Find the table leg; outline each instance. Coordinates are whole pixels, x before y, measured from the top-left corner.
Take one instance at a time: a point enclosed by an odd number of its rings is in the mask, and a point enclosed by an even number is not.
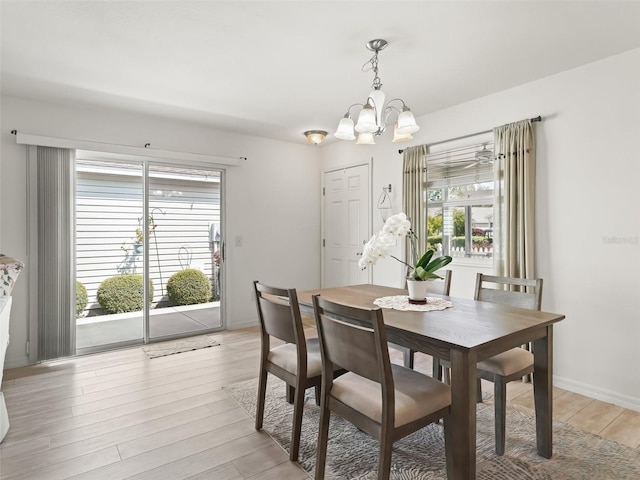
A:
[[[451,417],[450,425],[452,429],[451,433],[454,447],[452,453],[452,458],[448,458],[448,464],[450,472],[449,479],[475,480],[476,476],[476,379],[477,373],[476,364],[477,360],[474,352],[452,350],[450,355],[452,400]]]
[[[547,335],[533,342],[534,366],[533,382],[536,417],[536,428],[537,448],[538,454],[546,458],[552,458],[552,411],[553,403],[552,380],[553,348],[553,325],[547,326]]]

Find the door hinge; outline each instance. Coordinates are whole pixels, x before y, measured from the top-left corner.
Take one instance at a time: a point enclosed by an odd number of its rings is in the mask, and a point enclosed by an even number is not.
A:
[[[325,247],[325,239],[322,239],[322,247]]]
[[[27,357],[28,355],[29,357],[30,351],[30,343],[28,340],[26,343],[25,349]]]
[[[322,190],[322,195],[325,196],[325,187],[323,187]]]

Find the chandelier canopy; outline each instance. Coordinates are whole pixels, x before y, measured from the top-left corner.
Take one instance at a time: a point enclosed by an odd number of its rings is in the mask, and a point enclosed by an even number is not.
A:
[[[381,39],[375,39],[367,42],[367,48],[374,53],[373,57],[363,65],[362,70],[375,72],[371,91],[364,104],[355,103],[350,106],[342,119],[334,136],[344,140],[355,140],[355,132],[358,132],[357,144],[375,144],[374,137],[380,135],[386,130],[387,122],[392,114],[397,114],[397,119],[394,125],[394,133],[393,142],[407,141],[413,138],[411,134],[419,130],[414,117],[409,108],[402,99],[397,98],[391,100],[385,104],[385,93],[381,90],[382,84],[378,72],[378,53],[388,45],[388,41]],[[362,107],[355,127],[351,114],[352,107]]]

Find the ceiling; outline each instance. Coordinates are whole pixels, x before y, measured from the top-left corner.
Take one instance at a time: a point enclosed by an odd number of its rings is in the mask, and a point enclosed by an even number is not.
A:
[[[411,108],[416,117],[640,47],[640,2],[606,1],[571,2],[559,1],[478,1],[462,2],[410,1],[288,1],[9,1],[1,0],[1,94],[47,101],[108,106],[175,118],[227,131],[304,143],[303,131],[313,129],[333,131],[350,104],[365,102],[374,75],[360,70],[372,55],[365,47],[367,40],[385,38],[390,44],[379,56],[379,74],[388,98],[401,97]]]

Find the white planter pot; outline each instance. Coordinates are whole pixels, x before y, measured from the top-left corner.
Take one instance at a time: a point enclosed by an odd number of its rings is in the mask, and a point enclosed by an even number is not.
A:
[[[419,281],[411,279],[407,279],[407,284],[409,295],[409,300],[424,301],[426,298],[428,281]]]

